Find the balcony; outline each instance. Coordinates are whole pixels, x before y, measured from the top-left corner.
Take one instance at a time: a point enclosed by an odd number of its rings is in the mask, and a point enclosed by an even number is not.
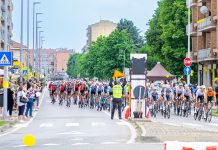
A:
[[[189,0],[186,0],[186,6],[189,7],[197,6],[197,2],[194,0],[190,0],[190,2],[189,4]]]
[[[197,32],[195,30],[194,32],[193,23],[192,23],[186,26],[186,35],[188,35],[189,33],[188,31],[189,29],[190,26],[190,33],[191,36],[197,34]]]
[[[198,61],[198,62],[203,61],[215,60],[218,58],[216,57],[215,57],[212,49],[210,48],[206,48],[208,49],[203,49],[199,50],[197,55]]]
[[[203,32],[212,30],[216,29],[216,26],[214,22],[213,21],[212,17],[210,16],[208,17],[207,17],[203,19],[197,21],[197,28],[199,32]]]

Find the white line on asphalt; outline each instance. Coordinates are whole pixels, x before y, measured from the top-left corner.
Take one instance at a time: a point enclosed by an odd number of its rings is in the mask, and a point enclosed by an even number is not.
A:
[[[91,125],[94,126],[105,126],[105,123],[103,122],[92,122]]]
[[[201,127],[202,125],[191,123],[184,123],[181,125],[186,126],[190,126],[197,127]]]
[[[77,123],[66,123],[65,126],[67,127],[71,127],[76,126],[77,127],[81,124]]]
[[[60,144],[50,143],[46,144],[42,144],[45,146],[60,146]]]
[[[76,143],[71,145],[74,145],[72,146],[83,145],[87,145],[91,143]]]
[[[110,144],[118,144],[118,142],[102,142],[101,144],[105,145]]]
[[[127,126],[127,122],[125,122],[119,121],[121,122],[116,122],[118,125],[123,126]]]
[[[127,144],[131,144],[134,143],[137,136],[136,130],[132,125],[132,124],[126,121],[122,120],[120,121],[122,122],[126,122],[128,127],[129,128],[131,133],[131,137],[127,142]],[[104,111],[103,111],[106,115],[111,116],[108,112]],[[118,119],[116,116],[115,119]]]
[[[182,125],[180,125],[173,123],[166,123],[168,122],[162,124],[168,125],[180,127]]]
[[[212,123],[211,123],[207,125],[218,126],[218,124]]]
[[[26,145],[18,145],[16,146],[12,146],[13,148],[26,147]]]
[[[53,127],[53,124],[49,123],[42,123],[44,124],[40,124],[40,128],[45,127],[50,128],[48,127]]]
[[[3,134],[0,134],[0,137],[5,136],[7,135],[15,132],[22,128],[21,125],[20,127],[16,127],[13,129]],[[24,124],[26,125],[23,125],[27,127],[35,118],[38,112],[35,112],[33,116],[33,118],[32,118],[26,123]],[[40,107],[44,98],[45,92],[46,91],[44,88],[43,94],[41,100],[39,104]]]
[[[70,140],[74,141],[83,141],[83,139],[81,138],[77,138],[73,139]]]
[[[72,132],[67,132],[57,133],[60,135],[81,135],[86,133],[74,131],[70,131]]]

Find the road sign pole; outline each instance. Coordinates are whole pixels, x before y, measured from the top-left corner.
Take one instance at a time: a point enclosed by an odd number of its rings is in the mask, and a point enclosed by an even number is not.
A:
[[[7,105],[8,105],[7,103],[8,95],[7,86],[4,84],[8,84],[8,67],[4,67],[4,79],[3,83],[4,89],[4,94],[3,109],[4,107],[3,112],[3,119],[6,120],[7,118],[7,108],[8,110]],[[8,0],[5,0],[4,13],[5,24],[4,25],[4,51],[8,51],[7,46],[8,48]]]
[[[191,42],[190,39],[191,41],[190,37],[191,39],[190,34],[190,29],[191,25],[190,27],[191,17],[190,19],[191,11],[191,0],[188,0],[189,4],[188,2],[188,58],[190,58],[190,43]],[[187,75],[187,83],[189,86],[190,82],[190,75]]]

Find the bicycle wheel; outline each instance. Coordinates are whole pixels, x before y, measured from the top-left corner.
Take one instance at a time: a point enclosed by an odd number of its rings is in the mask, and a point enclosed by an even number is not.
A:
[[[211,109],[208,113],[208,122],[210,123],[212,119],[212,113]]]
[[[198,120],[200,121],[202,117],[202,110],[199,110]]]

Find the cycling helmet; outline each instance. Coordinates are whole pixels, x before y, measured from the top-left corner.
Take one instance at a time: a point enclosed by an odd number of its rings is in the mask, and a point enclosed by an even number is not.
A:
[[[189,87],[192,87],[192,84],[189,84]]]
[[[204,85],[201,86],[202,89],[206,89],[206,86]]]
[[[179,83],[179,86],[183,86],[183,84],[181,83]]]

